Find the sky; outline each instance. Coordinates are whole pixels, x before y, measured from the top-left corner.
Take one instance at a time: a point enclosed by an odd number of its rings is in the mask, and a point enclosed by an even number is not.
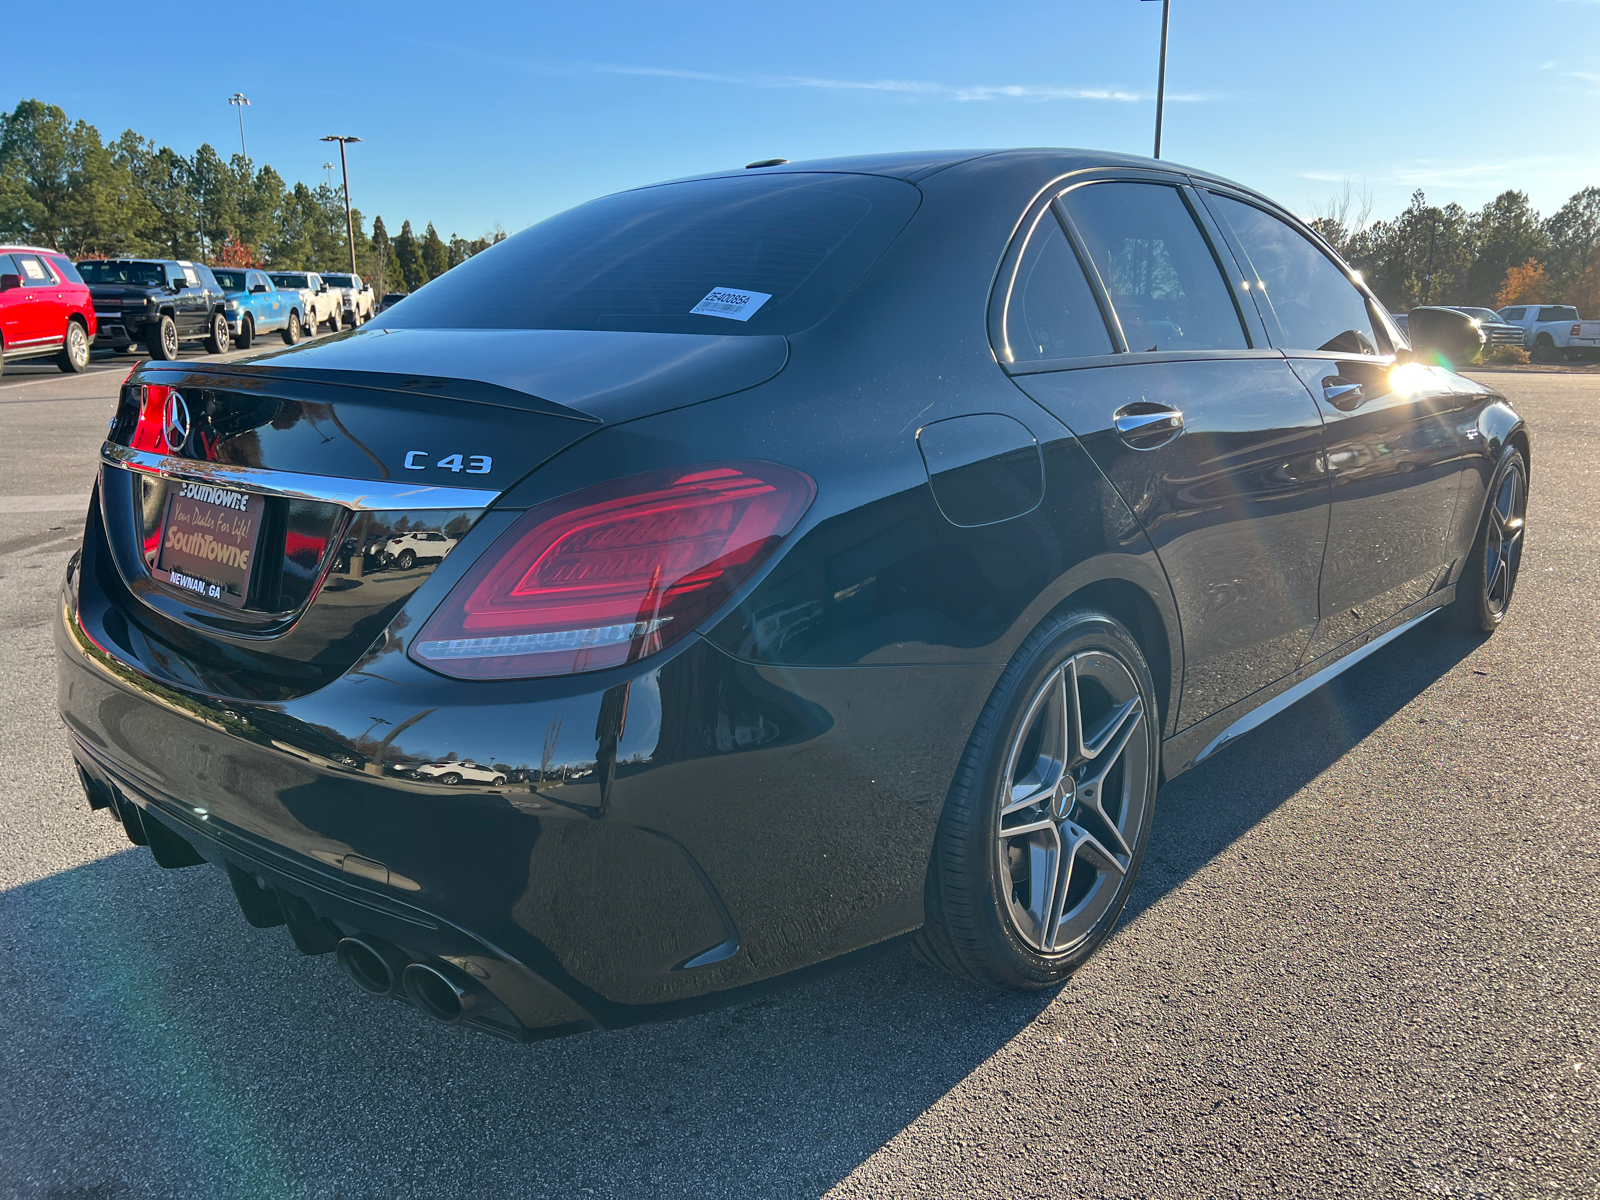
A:
[[[227,154],[240,148],[234,91],[250,97],[244,130],[250,156],[291,180],[324,181],[329,132],[364,138],[349,149],[353,204],[396,230],[403,219],[473,238],[498,225],[511,233],[581,201],[622,188],[777,157],[796,159],[898,150],[1056,145],[1151,153],[1161,2],[1117,0],[741,3],[310,4],[295,18],[236,19],[212,4],[120,5],[80,2],[71,29],[100,31],[69,46],[53,5],[9,5],[6,43],[57,50],[9,55],[0,79],[0,105],[35,96],[95,125],[108,140],[128,127],[186,154],[205,141]],[[1345,0],[1337,5],[1286,0],[1172,0],[1163,157],[1230,176],[1309,216],[1348,187],[1380,219],[1401,209],[1414,189],[1473,209],[1509,187],[1524,190],[1545,215],[1600,176],[1594,113],[1600,106],[1600,0]]]

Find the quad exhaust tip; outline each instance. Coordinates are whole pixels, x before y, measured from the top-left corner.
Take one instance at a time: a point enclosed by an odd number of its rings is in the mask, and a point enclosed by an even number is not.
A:
[[[479,997],[476,992],[435,967],[414,962],[403,968],[402,981],[405,993],[423,1013],[443,1023],[456,1024],[465,1019],[478,1005]]]

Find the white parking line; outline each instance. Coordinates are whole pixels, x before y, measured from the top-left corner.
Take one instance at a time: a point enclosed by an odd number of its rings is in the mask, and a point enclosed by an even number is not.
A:
[[[89,495],[86,491],[67,494],[20,496],[0,496],[0,516],[18,513],[82,511],[87,507]]]

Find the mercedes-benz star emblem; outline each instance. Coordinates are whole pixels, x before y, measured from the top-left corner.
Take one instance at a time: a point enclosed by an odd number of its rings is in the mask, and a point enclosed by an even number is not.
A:
[[[164,411],[164,432],[170,452],[179,453],[184,449],[191,431],[191,417],[186,401],[175,389],[169,394]]]

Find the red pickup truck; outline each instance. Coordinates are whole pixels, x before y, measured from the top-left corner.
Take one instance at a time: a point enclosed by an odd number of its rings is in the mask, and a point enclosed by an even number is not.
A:
[[[90,347],[98,329],[89,289],[70,260],[58,251],[33,247],[0,245],[0,372],[8,362],[52,356],[63,372],[80,373],[88,366]]]

